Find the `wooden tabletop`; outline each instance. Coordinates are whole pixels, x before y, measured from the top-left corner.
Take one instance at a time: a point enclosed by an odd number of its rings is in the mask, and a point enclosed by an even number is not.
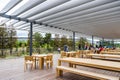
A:
[[[107,69],[111,70],[120,71],[120,62],[107,61],[94,59],[90,59],[80,58],[74,58],[68,57],[70,58],[60,58],[59,61],[60,65],[62,61],[63,62],[66,62],[74,64],[76,64],[84,66],[94,67],[98,68]]]
[[[100,52],[103,54],[120,54],[120,52],[115,52],[105,51]]]
[[[120,58],[120,55],[116,55],[106,54],[86,54],[89,56],[96,56],[103,57],[116,58]]]
[[[74,51],[70,51],[72,52],[67,52],[65,53],[72,54],[77,53]]]
[[[38,57],[46,57],[48,55],[46,54],[35,54],[31,56]]]

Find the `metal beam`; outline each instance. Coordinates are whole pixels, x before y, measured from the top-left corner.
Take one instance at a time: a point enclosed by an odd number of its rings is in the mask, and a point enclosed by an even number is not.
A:
[[[27,22],[30,23],[42,25],[51,27],[60,29],[69,31],[73,31],[72,30],[59,27],[46,24],[45,24],[41,22],[37,22],[33,20],[29,20],[25,18],[15,17],[17,16],[12,16],[0,13],[0,16],[3,17],[16,20],[21,21]],[[74,32],[76,32],[75,30]]]
[[[0,13],[0,16],[3,17],[11,19],[13,19],[21,21],[30,22],[35,23],[35,21],[29,20],[27,19],[14,16],[12,16]],[[40,24],[39,22],[38,24]]]

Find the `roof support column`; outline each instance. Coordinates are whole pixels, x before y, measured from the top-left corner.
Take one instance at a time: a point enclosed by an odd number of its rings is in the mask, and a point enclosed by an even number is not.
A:
[[[32,54],[32,40],[33,28],[33,23],[31,21],[30,26],[30,49],[29,47],[30,51],[30,57]]]
[[[75,52],[75,32],[73,32],[73,49]]]
[[[94,36],[92,34],[92,46],[94,46]]]
[[[104,38],[102,38],[102,46],[104,46]]]
[[[112,46],[115,47],[114,44],[114,39],[112,39]]]

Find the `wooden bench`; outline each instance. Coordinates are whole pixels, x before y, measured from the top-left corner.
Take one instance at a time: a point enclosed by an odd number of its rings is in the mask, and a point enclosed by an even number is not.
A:
[[[120,80],[119,77],[115,77],[103,74],[97,73],[92,72],[88,71],[81,70],[74,68],[62,66],[57,66],[56,69],[57,74],[56,72],[57,76],[58,77],[63,75],[63,71],[71,72],[72,73],[84,76],[94,78],[100,80]]]

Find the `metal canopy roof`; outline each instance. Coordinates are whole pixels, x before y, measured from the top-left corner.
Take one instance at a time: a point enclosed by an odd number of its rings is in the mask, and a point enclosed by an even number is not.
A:
[[[34,24],[33,29],[34,32],[45,32],[56,33],[61,34],[72,35],[72,32],[79,32],[75,35],[79,36],[81,34],[93,35],[95,36],[114,39],[120,38],[120,30],[119,32],[120,26],[120,0],[0,0],[0,16],[3,17],[7,17],[5,18],[0,18],[1,22],[0,24],[6,23],[9,24],[9,23],[13,25],[16,29],[27,30],[29,30],[29,25],[31,25],[27,22],[32,22],[37,24]],[[6,18],[11,18],[9,19]]]

